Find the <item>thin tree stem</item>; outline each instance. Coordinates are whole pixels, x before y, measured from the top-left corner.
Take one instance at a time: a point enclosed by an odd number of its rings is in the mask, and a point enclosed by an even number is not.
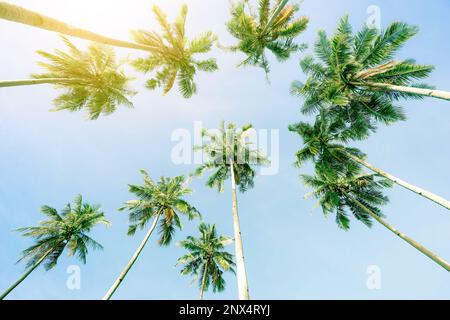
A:
[[[435,254],[414,240],[392,226],[385,221],[351,195],[347,194],[350,200],[352,201],[372,217],[385,227],[398,236],[415,248],[428,257],[436,263],[445,269],[445,270],[450,271],[450,264],[446,261]]]
[[[134,49],[147,51],[152,51],[156,48],[153,47],[116,39],[107,37],[90,31],[75,27],[58,20],[27,9],[19,6],[2,1],[0,1],[0,19],[3,19],[43,29],[67,35],[76,37],[87,40],[101,43],[113,46]]]
[[[117,279],[108,291],[103,298],[103,300],[109,300],[115,292],[126,276],[127,274],[138,258],[140,254],[145,246],[148,240],[155,228],[157,224],[159,218],[161,214],[161,210],[159,210],[154,219],[153,223],[151,227],[145,236],[138,248],[135,252],[131,259],[125,267]]]
[[[450,202],[442,197],[416,186],[411,184],[384,171],[375,167],[369,163],[358,157],[344,150],[343,151],[344,155],[350,158],[356,162],[362,165],[376,173],[409,190],[436,203],[449,210],[450,210]]]
[[[441,99],[449,101],[450,99],[450,92],[439,90],[419,88],[406,86],[402,86],[383,83],[367,82],[360,85],[368,87],[387,89],[392,91],[396,91],[413,94]]]
[[[36,269],[45,259],[53,250],[54,249],[49,249],[35,264],[28,269],[26,271],[18,280],[14,283],[4,292],[0,295],[0,300],[2,300],[14,289]]]
[[[208,264],[209,260],[206,260],[205,265],[205,269],[203,273],[202,283],[200,293],[200,300],[203,300],[203,297],[205,288],[207,273],[208,268]]]
[[[47,84],[60,84],[73,82],[77,81],[75,79],[61,78],[42,78],[40,79],[34,79],[12,80],[6,80],[0,81],[0,88],[3,87],[26,86],[30,85]]]
[[[235,249],[236,257],[237,279],[238,283],[239,299],[242,300],[250,300],[247,276],[244,257],[242,236],[241,235],[239,218],[237,205],[236,184],[234,169],[233,160],[230,161],[231,178],[232,200],[233,221],[234,227]]]

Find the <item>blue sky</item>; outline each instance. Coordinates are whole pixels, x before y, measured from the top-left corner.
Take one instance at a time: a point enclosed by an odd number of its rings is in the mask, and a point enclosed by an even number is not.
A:
[[[190,100],[183,99],[175,90],[165,97],[143,88],[143,76],[137,74],[133,86],[140,92],[134,99],[135,109],[120,108],[115,114],[90,122],[83,113],[48,112],[57,93],[50,85],[2,89],[0,93],[0,269],[0,289],[5,288],[19,277],[25,266],[15,264],[21,250],[32,243],[11,230],[36,224],[42,217],[38,210],[44,203],[59,208],[80,192],[88,201],[101,204],[112,224],[110,229],[96,228],[92,234],[106,249],[89,254],[87,265],[81,265],[81,290],[70,290],[66,288],[67,267],[79,263],[72,258],[62,257],[57,267],[49,272],[39,268],[10,295],[10,299],[100,299],[128,261],[144,235],[141,231],[134,237],[126,237],[127,215],[116,210],[123,202],[132,198],[127,189],[127,183],[140,183],[139,169],[146,169],[154,177],[184,174],[193,170],[195,166],[175,165],[171,160],[171,133],[178,128],[192,130],[194,121],[201,121],[207,127],[217,127],[221,119],[242,124],[250,122],[258,129],[280,129],[280,169],[277,175],[258,177],[254,189],[238,197],[251,297],[257,299],[448,299],[450,282],[448,273],[378,224],[369,229],[354,220],[349,232],[338,230],[333,217],[325,218],[319,209],[313,210],[314,201],[302,200],[306,190],[297,176],[302,172],[309,172],[309,167],[299,170],[293,166],[295,152],[301,145],[300,139],[287,131],[288,124],[307,119],[298,112],[302,100],[289,95],[290,82],[305,79],[298,66],[300,53],[282,65],[272,59],[271,84],[267,83],[261,69],[235,67],[243,56],[214,49],[210,55],[217,58],[220,70],[213,74],[198,74],[198,94]],[[450,156],[449,137],[450,103],[426,98],[422,101],[402,101],[409,120],[382,128],[368,140],[358,144],[368,155],[371,163],[408,181],[450,199],[448,160]],[[426,5],[421,1],[305,0],[300,11],[312,21],[300,40],[312,44],[319,28],[332,32],[339,18],[347,12],[356,29],[369,17],[366,11],[369,5],[379,5],[382,25],[398,20],[419,25],[422,32],[407,44],[398,56],[436,65],[436,70],[427,82],[445,90],[450,90],[447,32],[450,22],[443,14],[450,11],[450,2],[443,0],[436,0]],[[233,44],[224,24],[228,17],[228,1],[177,0],[161,1],[134,0],[124,1],[21,0],[13,2],[103,34],[126,39],[130,29],[156,27],[150,5],[157,3],[174,18],[183,2],[189,5],[187,28],[191,36],[209,29],[217,33],[222,44]],[[180,276],[174,262],[185,252],[174,245],[167,248],[158,248],[153,237],[114,297],[118,299],[197,299],[198,291],[189,278]],[[450,217],[448,211],[400,187],[387,191],[391,201],[384,211],[390,223],[446,259],[450,259]],[[1,62],[0,76],[4,79],[21,79],[38,70],[36,50],[51,50],[62,45],[54,33],[0,20]],[[221,234],[232,235],[231,194],[227,189],[222,195],[206,188],[203,180],[195,180],[190,201],[200,209],[206,222],[216,223]],[[377,265],[381,272],[381,290],[369,290],[366,285],[367,267]],[[227,275],[227,290],[220,294],[206,293],[207,299],[237,299],[235,277]],[[177,241],[196,233],[197,223],[186,223],[186,228],[175,237]],[[140,57],[143,53],[119,49],[120,56]],[[81,47],[87,44],[83,41],[75,40]]]

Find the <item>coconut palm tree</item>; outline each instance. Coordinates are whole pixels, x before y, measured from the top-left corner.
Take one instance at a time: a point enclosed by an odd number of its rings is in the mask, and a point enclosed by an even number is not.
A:
[[[346,146],[346,143],[359,135],[355,130],[342,128],[342,125],[332,121],[321,113],[316,119],[314,125],[302,122],[289,126],[289,130],[297,133],[302,137],[304,145],[296,154],[297,161],[296,163],[299,167],[305,162],[311,160],[317,164],[338,170],[342,167],[345,171],[349,165],[349,161],[361,165],[391,181],[411,191],[436,203],[449,210],[450,210],[450,202],[442,197],[405,181],[382,170],[374,166],[365,160],[366,155],[358,149]]]
[[[23,228],[17,230],[24,236],[33,238],[35,242],[32,246],[23,251],[22,256],[19,261],[27,261],[27,270],[21,277],[4,292],[0,296],[0,300],[3,299],[38,267],[43,263],[46,270],[49,270],[55,267],[61,255],[66,248],[69,256],[76,256],[81,262],[86,263],[86,258],[89,248],[94,250],[98,249],[102,249],[102,246],[88,235],[92,228],[98,224],[104,224],[109,226],[109,222],[105,218],[104,214],[101,210],[99,205],[92,205],[83,201],[82,196],[80,195],[75,198],[73,204],[68,204],[60,213],[55,209],[46,205],[41,208],[41,212],[48,218],[40,222],[38,226]]]
[[[73,26],[58,20],[13,4],[2,1],[0,1],[0,19],[3,19],[51,31],[95,42],[102,43],[107,45],[139,50],[150,51],[154,49],[152,47],[107,37],[90,31]]]
[[[313,188],[313,191],[306,195],[306,198],[312,196],[319,200],[319,203],[325,215],[336,214],[336,222],[341,229],[348,230],[350,226],[349,212],[358,220],[370,227],[372,224],[372,219],[375,220],[446,270],[450,272],[450,264],[414,240],[392,226],[384,220],[379,206],[386,204],[388,202],[388,198],[382,194],[382,189],[391,186],[391,182],[386,179],[379,179],[377,175],[369,174],[361,174],[359,168],[353,167],[348,170],[340,174],[325,167],[316,168],[316,176],[302,175],[303,180],[307,186]]]
[[[49,62],[40,62],[39,65],[46,69],[46,73],[32,75],[32,79],[7,81],[0,81],[0,87],[19,86],[41,84],[52,84],[57,88],[65,91],[60,95],[54,100],[55,111],[63,110],[76,111],[86,109],[91,120],[96,119],[102,114],[112,114],[118,105],[132,107],[132,103],[127,98],[135,93],[128,88],[129,79],[120,69],[120,64],[116,61],[115,52],[111,48],[93,44],[85,51],[80,50],[66,38],[62,37],[68,49],[68,53],[56,49],[54,54],[43,51],[37,52]]]
[[[233,265],[234,267],[233,255],[224,250],[224,246],[233,240],[224,236],[217,236],[216,225],[209,225],[202,222],[198,228],[201,236],[197,238],[190,236],[185,240],[179,243],[179,245],[190,252],[178,259],[177,265],[183,265],[181,272],[182,275],[190,275],[194,276],[194,281],[198,279],[200,291],[200,300],[203,300],[204,292],[208,290],[211,285],[214,292],[222,292],[225,288],[225,281],[222,274],[227,271],[234,272]]]
[[[320,90],[308,83],[303,85],[298,82],[294,82],[292,88],[291,93],[295,95],[301,95],[305,98],[301,108],[302,113],[308,115],[326,112],[329,118],[338,123],[349,126],[349,129],[353,130],[358,139],[368,138],[369,134],[376,131],[379,123],[390,125],[396,122],[406,120],[403,108],[395,104],[381,93],[361,92],[352,96],[352,100],[346,101],[345,103],[333,100],[331,103],[329,99],[335,99],[334,95],[341,95],[340,91],[338,90],[327,93],[327,98],[325,99],[320,96]]]
[[[129,185],[129,191],[139,199],[127,201],[120,211],[127,210],[129,213],[129,219],[130,223],[128,233],[131,236],[135,234],[138,228],[142,229],[146,227],[149,221],[153,219],[152,223],[144,238],[138,248],[117,279],[103,298],[103,300],[109,300],[122,282],[127,274],[138,258],[156,227],[160,235],[158,242],[160,246],[166,246],[170,244],[177,229],[183,228],[179,214],[186,215],[190,220],[200,216],[198,210],[187,202],[183,197],[192,193],[191,189],[187,188],[188,180],[185,180],[184,176],[178,176],[171,178],[161,177],[159,181],[153,181],[146,171],[141,170],[144,180],[144,185]]]
[[[132,62],[136,70],[146,73],[151,72],[155,73],[154,77],[147,81],[146,87],[152,90],[158,87],[163,87],[163,93],[166,94],[170,91],[176,82],[183,97],[188,98],[195,94],[197,89],[194,79],[195,74],[199,71],[212,72],[218,69],[215,59],[211,58],[204,60],[196,60],[195,55],[208,53],[217,38],[211,32],[207,32],[200,36],[189,41],[186,37],[185,30],[185,25],[188,10],[186,4],[182,6],[181,13],[173,24],[168,23],[166,15],[155,5],[153,11],[162,30],[161,34],[153,31],[137,30],[139,31],[132,31],[133,38],[137,43],[155,48],[147,58],[138,58]]]
[[[246,269],[244,259],[243,245],[238,212],[237,201],[236,186],[239,186],[239,190],[243,193],[254,186],[255,171],[254,167],[264,165],[270,162],[261,151],[253,148],[251,144],[248,140],[252,132],[252,125],[248,124],[239,129],[231,122],[226,128],[223,120],[219,132],[205,130],[201,133],[205,139],[202,146],[197,146],[196,149],[202,150],[207,157],[203,164],[196,169],[196,174],[200,175],[205,172],[210,170],[214,171],[207,180],[206,185],[211,188],[217,188],[220,193],[224,188],[224,184],[227,179],[231,179],[232,203],[233,220],[234,228],[235,250],[239,296],[241,300],[249,300],[249,293]]]
[[[308,77],[305,83],[296,82],[293,86],[293,91],[304,96],[306,101],[303,106],[303,112],[307,113],[324,106],[342,107],[343,113],[351,107],[356,104],[359,109],[367,108],[367,104],[372,100],[380,100],[385,109],[389,109],[391,114],[395,116],[395,109],[390,104],[394,101],[403,98],[415,98],[419,99],[427,96],[449,100],[450,93],[436,90],[426,85],[420,84],[415,84],[415,81],[426,78],[433,70],[434,66],[416,64],[414,60],[394,60],[394,56],[402,46],[418,32],[418,28],[401,22],[393,22],[383,31],[365,26],[355,35],[346,15],[341,20],[333,37],[328,37],[324,31],[320,31],[315,46],[315,57],[307,57],[301,61],[302,70],[306,73]],[[378,117],[377,112],[372,112],[374,117]]]
[[[242,65],[253,65],[263,68],[267,74],[269,71],[269,64],[266,54],[266,50],[272,52],[279,61],[286,61],[292,53],[300,51],[306,48],[306,45],[302,45],[295,43],[295,39],[306,29],[309,21],[307,17],[303,16],[298,18],[294,17],[299,8],[297,5],[288,5],[289,0],[277,0],[272,8],[269,0],[259,0],[257,14],[250,13],[251,9],[245,10],[248,5],[248,0],[234,4],[231,9],[231,19],[227,24],[228,30],[232,36],[238,39],[238,43],[230,48],[233,51],[240,51],[246,55],[246,59],[239,64]]]

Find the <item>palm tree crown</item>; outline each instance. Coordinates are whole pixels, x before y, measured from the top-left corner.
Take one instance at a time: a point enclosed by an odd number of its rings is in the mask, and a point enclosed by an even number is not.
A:
[[[382,178],[378,175],[361,174],[360,168],[356,167],[348,167],[346,172],[339,172],[316,166],[316,176],[302,175],[305,184],[314,190],[305,196],[305,198],[312,196],[319,200],[319,204],[326,216],[333,212],[336,216],[336,221],[339,227],[345,230],[350,229],[350,219],[348,215],[348,211],[358,220],[370,227],[374,219],[390,231],[449,272],[450,270],[450,264],[445,260],[385,221],[379,207],[387,203],[389,199],[381,193],[383,188],[392,186],[392,181]]]
[[[377,175],[369,174],[361,174],[360,169],[356,167],[349,167],[346,173],[340,173],[330,170],[322,170],[318,169],[315,176],[301,175],[306,186],[313,188],[313,191],[305,197],[313,196],[319,200],[319,203],[325,215],[332,213],[336,214],[336,222],[340,228],[348,230],[350,226],[350,221],[347,211],[350,211],[356,219],[368,226],[372,225],[371,217],[364,208],[358,205],[358,201],[378,216],[382,217],[380,206],[388,203],[388,198],[382,194],[381,190],[392,185],[391,181],[384,179],[379,179]]]
[[[204,172],[210,170],[214,170],[207,180],[207,186],[213,188],[217,188],[219,192],[223,191],[224,183],[231,176],[230,166],[233,165],[236,183],[239,187],[240,191],[243,192],[254,186],[255,171],[254,166],[268,165],[269,161],[266,157],[260,150],[253,148],[249,140],[250,135],[253,128],[251,124],[245,125],[241,129],[236,128],[235,124],[231,123],[225,128],[223,120],[219,132],[204,130],[201,135],[205,138],[202,146],[196,146],[196,149],[202,150],[207,157],[203,164],[196,169],[196,174],[200,175]]]
[[[306,100],[301,110],[305,113],[313,112],[322,107],[332,107],[343,118],[354,118],[369,117],[386,123],[390,123],[404,119],[403,111],[393,103],[400,98],[421,98],[422,95],[393,90],[373,86],[378,83],[408,87],[423,88],[428,86],[414,84],[414,81],[427,77],[434,68],[429,65],[418,65],[412,60],[394,61],[394,56],[404,43],[418,32],[418,28],[401,22],[395,22],[389,25],[385,31],[365,26],[358,33],[354,34],[347,15],[340,20],[335,34],[329,38],[324,31],[319,31],[318,38],[315,45],[315,57],[306,57],[301,62],[301,67],[308,77],[305,83],[295,82],[293,86],[293,92],[304,96]]]
[[[289,126],[289,130],[293,132],[298,133],[303,140],[303,146],[296,154],[296,165],[300,167],[307,161],[313,161],[316,166],[323,167],[327,167],[331,170],[346,170],[350,166],[358,167],[359,165],[348,157],[348,153],[361,158],[366,157],[359,149],[346,146],[349,141],[355,139],[361,139],[364,137],[365,129],[359,131],[354,128],[350,128],[341,122],[332,121],[322,112],[316,117],[316,121],[313,125],[303,122],[295,124]]]
[[[64,89],[65,93],[56,98],[54,102],[57,110],[63,110],[78,111],[82,109],[86,109],[90,119],[96,119],[102,114],[106,115],[113,113],[118,105],[133,106],[127,97],[135,94],[127,87],[130,80],[120,69],[120,65],[117,61],[113,49],[95,44],[90,45],[87,51],[81,51],[72,43],[67,38],[62,37],[69,50],[67,53],[56,49],[54,54],[41,51],[37,52],[49,61],[46,63],[42,62],[38,63],[47,70],[47,73],[35,74],[32,76],[37,79],[54,79],[56,87]]]
[[[158,241],[160,245],[166,245],[170,244],[176,228],[182,229],[183,226],[180,219],[179,214],[186,215],[190,220],[200,216],[198,210],[187,202],[183,197],[192,193],[191,189],[187,188],[184,176],[179,176],[172,178],[161,177],[159,181],[153,181],[145,171],[141,169],[144,179],[144,185],[129,185],[130,192],[137,196],[138,199],[127,201],[124,207],[118,210],[128,210],[130,223],[128,234],[134,235],[138,227],[142,229],[146,226],[148,222],[151,218],[160,216],[164,219],[159,220],[159,231],[160,237]]]
[[[259,0],[258,9],[258,14],[247,13],[246,8],[248,5],[248,1],[242,1],[232,6],[231,12],[232,18],[227,24],[228,29],[232,36],[239,40],[238,44],[230,48],[234,51],[242,51],[247,57],[240,65],[254,65],[263,68],[267,74],[269,71],[269,64],[265,53],[266,49],[272,52],[280,62],[288,59],[292,53],[302,50],[307,45],[299,45],[293,41],[306,29],[309,19],[305,16],[295,19],[294,15],[300,8],[296,5],[287,5],[288,0],[278,0],[272,9],[270,6],[270,0]]]
[[[216,38],[211,32],[207,32],[200,36],[190,41],[186,38],[185,31],[185,25],[187,13],[187,6],[183,5],[180,15],[173,24],[168,24],[166,15],[156,5],[152,8],[162,29],[162,33],[152,32],[141,30],[132,32],[134,39],[137,43],[149,46],[154,48],[149,57],[136,59],[133,63],[134,67],[139,71],[146,73],[155,71],[155,76],[151,79],[147,81],[147,88],[154,89],[157,87],[163,87],[164,94],[168,93],[172,88],[177,80],[179,89],[184,98],[189,98],[198,91],[193,78],[198,70],[203,71],[212,72],[218,69],[215,59],[196,60],[193,55],[206,53],[210,51]]]
[[[303,147],[296,154],[296,165],[301,166],[305,161],[312,160],[316,167],[326,168],[335,171],[347,170],[348,166],[357,168],[363,166],[372,171],[413,192],[438,204],[450,210],[450,202],[442,197],[429,191],[412,184],[397,177],[374,166],[365,160],[366,155],[356,148],[352,148],[347,145],[350,140],[360,139],[365,137],[365,130],[364,126],[359,128],[346,126],[344,122],[331,121],[323,110],[316,118],[314,125],[302,122],[288,126],[290,131],[298,133],[303,139]]]
[[[197,238],[190,236],[185,240],[180,242],[179,245],[190,252],[178,259],[178,264],[184,265],[181,271],[181,275],[191,275],[198,279],[199,287],[201,291],[201,298],[204,291],[208,291],[209,287],[212,286],[213,292],[222,292],[225,288],[225,281],[222,274],[227,271],[235,272],[233,268],[234,264],[233,255],[224,250],[224,246],[233,240],[224,236],[218,236],[215,225],[209,225],[201,222],[198,229],[201,236]]]
[[[34,239],[35,244],[23,251],[22,256],[20,260],[27,260],[27,266],[29,267],[34,265],[45,256],[45,268],[48,270],[56,266],[58,260],[66,247],[70,256],[75,256],[85,264],[89,246],[91,249],[102,249],[101,245],[87,235],[96,224],[104,224],[109,226],[109,222],[105,218],[104,214],[101,210],[99,205],[91,205],[83,202],[81,194],[75,198],[73,204],[68,204],[60,213],[54,208],[47,206],[42,206],[41,211],[48,219],[40,222],[38,226],[18,229],[23,235]]]

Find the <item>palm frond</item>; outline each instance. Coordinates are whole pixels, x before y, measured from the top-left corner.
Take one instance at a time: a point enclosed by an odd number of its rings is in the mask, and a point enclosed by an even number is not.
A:
[[[38,226],[18,229],[23,235],[34,239],[35,243],[23,251],[22,256],[19,261],[27,260],[27,267],[33,266],[44,257],[43,261],[47,271],[56,266],[59,259],[65,249],[68,248],[68,252],[70,256],[75,256],[85,264],[89,247],[95,250],[102,249],[101,245],[90,237],[88,235],[92,228],[99,224],[109,225],[99,205],[92,205],[83,201],[81,194],[75,198],[72,204],[69,203],[59,214],[56,209],[46,205],[41,207],[41,211],[48,219],[40,222]]]
[[[180,14],[173,24],[168,23],[165,13],[158,7],[154,5],[153,10],[161,29],[160,33],[141,30],[136,30],[132,32],[132,36],[137,43],[144,44],[153,48],[150,55],[146,58],[139,58],[133,61],[132,64],[136,70],[145,73],[153,73],[152,78],[148,79],[146,83],[146,87],[151,90],[161,87],[164,95],[170,92],[177,81],[180,93],[185,98],[190,98],[196,93],[197,87],[194,81],[194,77],[198,71],[212,72],[218,69],[217,64],[215,59],[211,58],[203,61],[199,61],[195,59],[195,55],[208,53],[216,40],[216,36],[211,32],[207,32],[189,41],[186,37],[185,27],[187,15],[187,6],[183,4]]]
[[[287,5],[287,1],[277,1],[271,9],[270,0],[260,0],[258,4],[258,14],[254,15],[246,9],[246,1],[241,1],[231,6],[231,18],[227,24],[228,31],[239,42],[231,47],[233,51],[239,51],[245,54],[246,58],[238,66],[250,65],[260,67],[267,73],[269,73],[270,68],[268,59],[266,55],[267,50],[271,51],[279,61],[286,61],[290,57],[292,53],[303,50],[307,45],[295,43],[296,38],[306,29],[309,21],[308,17],[300,17],[294,20],[294,15],[300,9],[295,5]]]
[[[48,78],[59,79],[54,81],[56,87],[65,91],[54,100],[55,111],[63,110],[76,111],[86,109],[91,120],[97,119],[102,114],[107,115],[113,113],[120,104],[128,107],[132,107],[132,102],[128,99],[136,93],[127,87],[131,79],[125,75],[121,69],[121,64],[116,61],[116,57],[114,52],[111,48],[94,44],[90,45],[87,51],[81,51],[74,46],[67,38],[63,37],[62,38],[69,50],[69,54],[57,49],[54,54],[41,51],[37,53],[48,61],[47,63],[40,62],[39,65],[46,69],[48,73],[37,74],[33,74],[32,77],[38,79]]]

